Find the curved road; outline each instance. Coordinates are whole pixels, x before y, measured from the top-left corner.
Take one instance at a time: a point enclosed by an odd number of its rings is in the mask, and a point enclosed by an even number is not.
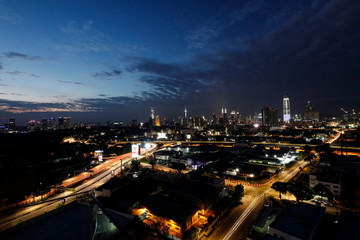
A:
[[[100,186],[106,182],[110,179],[112,175],[112,171],[119,172],[121,165],[121,161],[111,166],[96,176],[80,185],[75,188],[75,192],[70,191],[66,191],[55,196],[51,200],[55,201],[49,201],[35,205],[27,207],[8,216],[0,219],[0,232],[15,226],[19,224],[51,211],[62,205],[63,205],[62,199],[66,199],[65,204],[72,202],[76,199],[75,193],[78,194],[85,193],[93,190]],[[157,146],[155,145],[149,149],[143,151],[142,155],[144,155],[155,150]],[[129,157],[123,160],[123,165],[129,162],[135,158]],[[121,155],[115,158],[121,158]]]

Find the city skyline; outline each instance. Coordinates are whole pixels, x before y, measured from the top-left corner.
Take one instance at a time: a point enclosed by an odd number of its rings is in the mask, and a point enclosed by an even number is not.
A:
[[[109,1],[105,4],[86,1],[71,2],[37,1],[31,2],[18,0],[10,2],[0,1],[0,30],[5,37],[0,38],[0,124],[7,123],[10,117],[23,124],[32,119],[42,119],[48,117],[70,116],[74,122],[100,122],[138,119],[144,122],[148,120],[150,107],[154,107],[157,115],[172,118],[184,115],[185,105],[189,116],[210,116],[226,105],[229,111],[235,110],[244,115],[260,112],[263,107],[274,107],[282,110],[282,98],[287,91],[291,100],[291,115],[298,113],[303,114],[308,100],[324,115],[342,116],[341,108],[359,110],[360,97],[356,90],[360,87],[358,67],[360,63],[360,36],[356,33],[360,22],[360,3],[352,0],[316,1],[229,1],[222,3],[215,1],[180,2],[176,3],[135,1]]]

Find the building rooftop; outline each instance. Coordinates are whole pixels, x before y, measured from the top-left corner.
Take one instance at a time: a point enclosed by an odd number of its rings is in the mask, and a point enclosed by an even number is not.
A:
[[[199,181],[189,181],[177,186],[170,191],[173,192],[184,192],[197,198],[204,201],[212,198],[218,195],[219,189],[210,185],[207,184]]]
[[[36,239],[40,240],[51,239],[57,240],[68,239],[88,239],[92,235],[91,228],[94,220],[93,207],[75,202],[70,204],[29,221],[16,227],[6,234],[3,234],[1,239]]]
[[[280,213],[274,221],[270,226],[271,228],[276,229],[280,231],[301,239],[308,239],[312,233],[316,224],[316,223],[320,222],[325,212],[325,208],[311,205],[299,204],[292,206],[285,210],[280,212]]]
[[[141,205],[147,208],[151,212],[157,216],[160,216],[164,218],[173,220],[180,224],[184,224],[187,219],[195,214],[199,209],[194,206],[184,202],[179,202],[172,198],[165,195],[157,196],[152,196],[144,200]]]

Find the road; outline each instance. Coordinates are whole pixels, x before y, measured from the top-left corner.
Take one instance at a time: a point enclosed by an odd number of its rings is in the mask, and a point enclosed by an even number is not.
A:
[[[281,181],[282,182],[286,182],[293,178],[300,170],[300,167],[305,167],[308,163],[302,160],[297,162],[291,167],[285,170],[275,177],[272,182],[265,186],[253,188],[254,187],[245,187],[245,195],[241,201],[243,205],[240,205],[233,209],[229,215],[229,216],[217,223],[215,229],[212,234],[208,237],[203,237],[203,239],[219,240],[220,239],[228,240],[230,239],[232,240],[245,239],[248,234],[251,227],[262,207],[266,198],[270,196],[278,196],[278,193],[271,188],[273,182]]]
[[[46,202],[24,208],[5,217],[0,220],[0,232],[4,231],[19,224],[51,211],[63,205],[62,199],[66,199],[65,204],[69,203],[75,200],[77,196],[71,196],[75,193],[84,193],[95,189],[108,181],[112,176],[112,170],[115,174],[120,172],[121,163],[120,160],[123,156],[116,156],[115,160],[113,165],[107,165],[108,168],[94,177],[89,180],[84,182],[80,186],[75,187],[75,191],[66,191],[56,195],[51,199],[59,199],[54,201]],[[142,152],[142,155],[145,155],[155,150],[157,145],[153,145],[151,148]],[[122,160],[123,167],[127,163],[135,158],[128,157]]]
[[[272,196],[276,196],[279,194],[271,188],[272,183],[277,181],[282,182],[287,182],[293,178],[300,170],[300,168],[303,169],[308,163],[302,160],[297,162],[291,167],[283,171],[279,174],[268,184],[264,186],[253,189],[255,194],[249,194],[249,190],[245,188],[245,195],[242,201],[243,204],[233,209],[229,216],[223,220],[216,224],[216,228],[213,232],[209,237],[204,237],[201,239],[209,239],[216,240],[220,239],[229,240],[234,240],[245,239],[248,234],[250,230],[252,225],[261,209],[266,197]],[[342,132],[338,132],[333,138],[325,142],[331,144],[335,141],[340,137]],[[281,143],[277,145],[282,145]]]

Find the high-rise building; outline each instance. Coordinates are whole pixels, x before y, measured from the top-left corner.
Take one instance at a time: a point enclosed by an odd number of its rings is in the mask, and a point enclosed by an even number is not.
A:
[[[217,117],[215,113],[213,113],[212,119],[213,125],[217,125],[218,121],[217,122]]]
[[[32,132],[36,130],[36,121],[34,120],[29,120],[28,123],[28,129],[31,133]]]
[[[279,125],[278,116],[278,110],[277,108],[267,107],[263,107],[262,110],[262,125],[264,126],[268,126],[272,127],[273,126],[277,126]]]
[[[160,126],[160,117],[158,116],[156,116],[155,122],[155,126]]]
[[[221,108],[221,119],[220,117],[219,121],[221,125],[226,124],[227,124],[228,120],[227,115],[227,109],[225,108]]]
[[[56,120],[52,117],[50,118],[46,118],[41,121],[40,126],[40,130],[44,131],[45,130],[55,130],[56,128]]]
[[[286,93],[283,99],[283,120],[286,124],[287,123],[289,122],[291,118],[290,109],[290,101],[287,93]]]
[[[59,117],[58,120],[58,129],[70,129],[71,127],[71,117]]]
[[[185,106],[184,114],[184,118],[187,119],[187,110]]]
[[[155,117],[154,108],[152,107],[151,106],[150,117],[149,121],[151,126],[153,126],[155,122]]]
[[[8,129],[9,131],[13,131],[16,130],[15,118],[10,118],[9,120]]]
[[[315,122],[319,121],[319,110],[314,108],[313,107],[310,102],[311,101],[308,101],[306,106],[305,107],[305,113],[304,120],[306,121],[310,121]]]

